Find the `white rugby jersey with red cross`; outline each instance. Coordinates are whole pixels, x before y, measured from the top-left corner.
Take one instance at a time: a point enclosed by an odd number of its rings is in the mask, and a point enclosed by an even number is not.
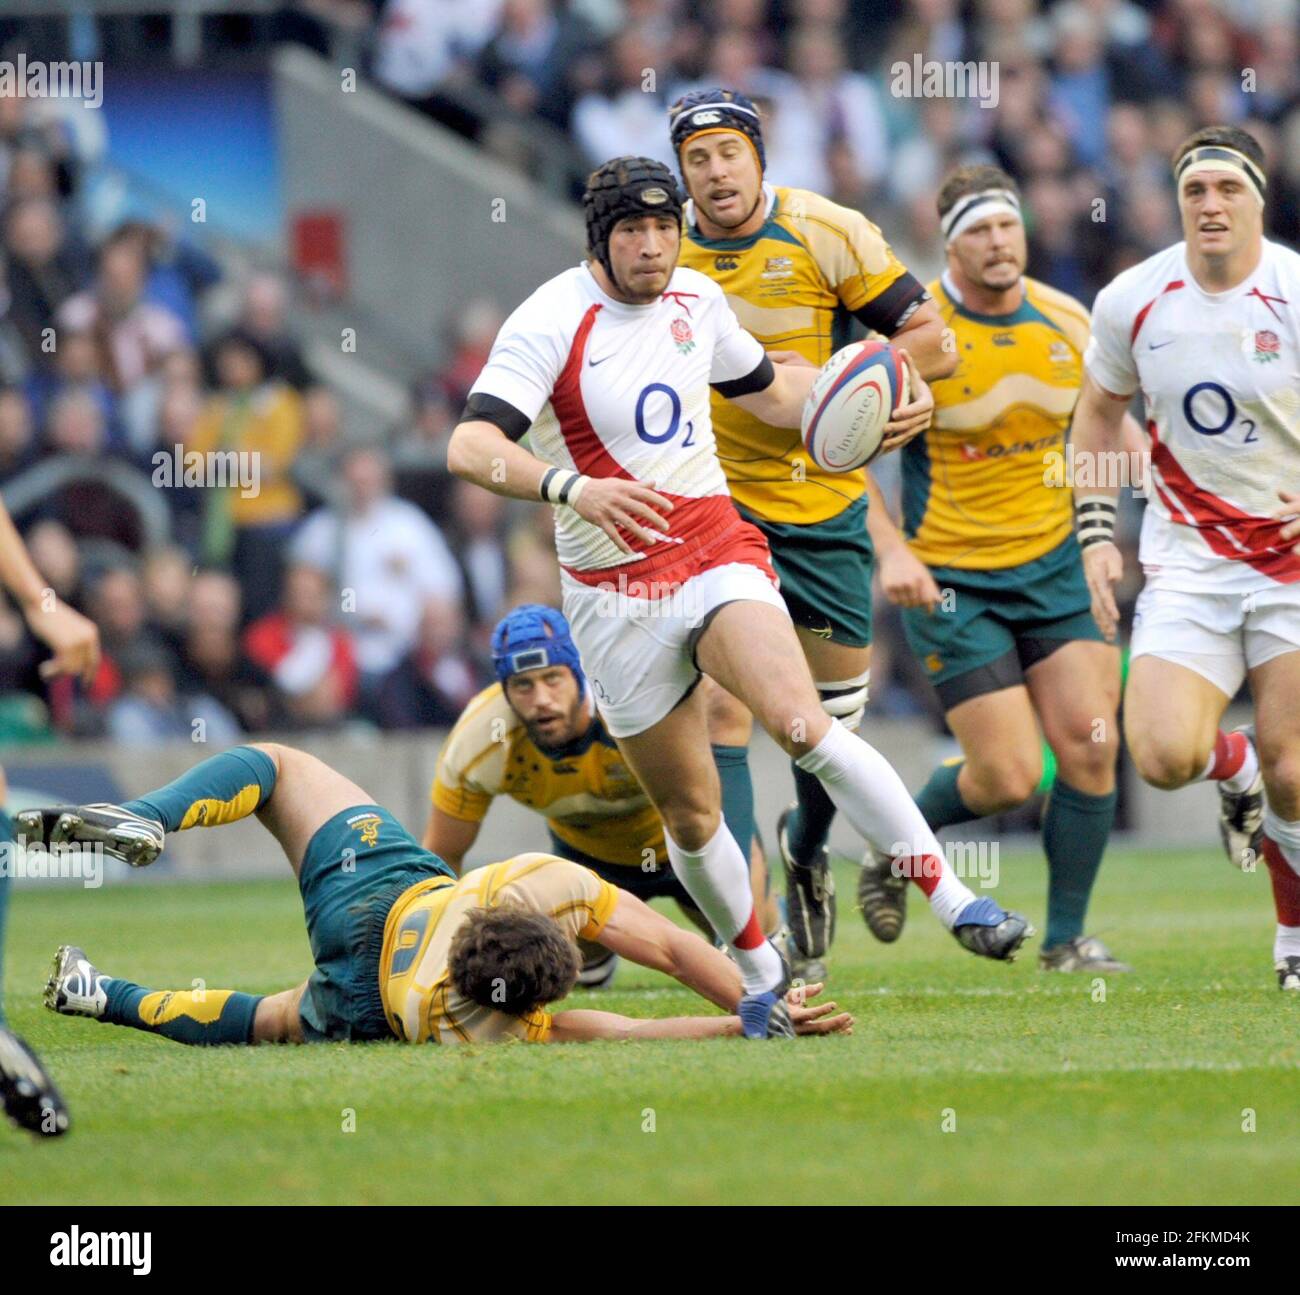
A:
[[[470,394],[494,397],[531,419],[530,448],[538,459],[594,477],[621,477],[647,484],[673,501],[666,538],[629,559],[601,529],[565,505],[555,508],[557,551],[561,567],[579,579],[598,571],[602,580],[618,567],[667,573],[677,552],[683,557],[733,527],[745,527],[732,503],[716,454],[709,407],[710,383],[728,395],[763,388],[766,357],[760,342],[742,329],[718,285],[695,270],[677,267],[664,294],[646,306],[621,303],[605,294],[585,263],[562,273],[541,286],[508,317]]]
[[[1116,396],[1142,389],[1151,443],[1151,487],[1142,529],[1140,556],[1144,571],[1163,588],[1238,593],[1300,581],[1300,561],[1278,537],[1281,524],[1267,515],[1279,502],[1277,488],[1300,489],[1300,254],[1265,239],[1259,265],[1243,283],[1224,293],[1205,292],[1187,267],[1185,243],[1179,243],[1119,275],[1095,300],[1085,366],[1095,381]]]

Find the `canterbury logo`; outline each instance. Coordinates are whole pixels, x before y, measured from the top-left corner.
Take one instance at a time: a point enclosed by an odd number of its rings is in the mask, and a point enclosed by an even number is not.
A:
[[[739,258],[735,256],[717,256],[714,263],[715,271],[730,271],[738,268]]]
[[[698,126],[716,124],[722,120],[722,115],[719,111],[713,110],[704,110],[695,112],[692,118],[692,124]]]

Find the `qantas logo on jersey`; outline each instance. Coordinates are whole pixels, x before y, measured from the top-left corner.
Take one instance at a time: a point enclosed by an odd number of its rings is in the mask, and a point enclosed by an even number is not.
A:
[[[1039,452],[1060,442],[1062,434],[1058,432],[1032,441],[1019,441],[1007,445],[995,444],[983,449],[968,442],[962,444],[961,451],[963,459],[968,462],[974,462],[1033,452]]]

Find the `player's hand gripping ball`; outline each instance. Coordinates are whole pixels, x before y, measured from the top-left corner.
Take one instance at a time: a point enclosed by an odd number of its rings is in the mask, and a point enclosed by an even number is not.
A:
[[[909,371],[902,355],[886,342],[865,341],[850,344],[834,354],[820,370],[807,396],[802,417],[803,443],[813,461],[828,471],[842,474],[865,466],[881,451],[888,425],[896,410],[909,403]]]

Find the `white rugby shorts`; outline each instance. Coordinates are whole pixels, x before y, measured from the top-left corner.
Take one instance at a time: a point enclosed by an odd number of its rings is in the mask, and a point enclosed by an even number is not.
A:
[[[694,642],[715,611],[733,601],[755,601],[769,604],[789,616],[772,576],[757,566],[744,562],[730,562],[704,570],[669,588],[656,587],[657,598],[642,597],[647,587],[638,581],[634,567],[620,568],[625,578],[612,580],[605,586],[585,584],[562,572],[563,610],[580,653],[596,705],[612,737],[631,737],[645,731],[667,715],[693,688],[701,674],[694,662]]]
[[[1131,660],[1147,654],[1179,664],[1203,676],[1230,698],[1240,689],[1248,671],[1288,652],[1300,650],[1300,584],[1280,584],[1245,593],[1194,592],[1160,587],[1158,580],[1145,586],[1136,603],[1130,651]]]

